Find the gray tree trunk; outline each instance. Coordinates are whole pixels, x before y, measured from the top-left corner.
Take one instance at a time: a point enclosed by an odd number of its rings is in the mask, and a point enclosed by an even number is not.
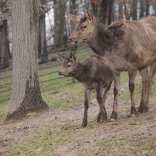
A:
[[[45,14],[42,14],[39,18],[39,38],[38,36],[39,43],[39,47],[38,45],[39,51],[39,57],[41,58],[39,63],[43,63],[47,62],[48,58],[47,50],[46,43],[46,33],[45,18]]]
[[[149,14],[149,0],[146,0],[146,16],[150,15]]]
[[[58,44],[64,41],[64,35],[65,25],[64,27],[65,19],[65,14],[66,2],[63,0],[57,0],[59,1],[54,0],[55,7],[54,8],[54,25],[55,23],[54,30],[54,44]]]
[[[42,109],[46,109],[48,108],[47,104],[43,101],[41,94],[39,83],[38,75],[37,60],[37,36],[36,38],[37,30],[37,23],[39,14],[38,9],[38,5],[37,0],[13,0],[12,7],[12,22],[13,44],[13,75],[12,94],[10,103],[9,110],[6,120],[14,118],[20,118],[26,115],[28,112]]]
[[[9,43],[7,39],[7,20],[3,20],[3,25],[0,26],[0,70],[9,67]]]
[[[40,9],[39,11],[40,11],[39,23],[38,42],[39,46],[38,44],[39,51],[38,49],[39,54],[39,58],[41,58],[39,63],[43,63],[47,62],[48,58],[46,43],[46,27],[45,16],[45,12]],[[42,6],[46,5],[46,1],[44,0],[40,0],[41,5],[44,5]]]
[[[132,18],[133,20],[137,20],[137,0],[133,0],[133,9]]]

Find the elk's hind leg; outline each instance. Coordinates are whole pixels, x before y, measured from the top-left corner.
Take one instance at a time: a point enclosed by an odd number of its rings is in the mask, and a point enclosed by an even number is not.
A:
[[[114,78],[114,98],[113,109],[112,114],[110,119],[111,119],[112,122],[113,120],[117,119],[118,115],[117,116],[118,110],[118,99],[119,93],[120,79],[120,73],[118,72],[113,72]]]
[[[152,90],[153,78],[155,74],[156,70],[156,62],[154,62],[150,65],[149,78],[149,84],[148,87],[149,85],[148,90],[146,101],[145,104],[145,108],[148,112],[149,99],[151,90]]]
[[[149,84],[148,69],[146,68],[144,69],[139,71],[142,77],[142,92],[140,105],[138,111],[139,113],[143,113],[148,111],[148,109],[145,105],[145,103],[147,99],[148,94],[149,90],[148,92],[149,88]]]

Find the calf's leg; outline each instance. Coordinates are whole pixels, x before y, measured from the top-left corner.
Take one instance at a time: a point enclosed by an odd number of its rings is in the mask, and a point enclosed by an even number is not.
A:
[[[107,119],[107,114],[104,104],[104,96],[103,98],[104,91],[103,87],[102,87],[99,85],[96,91],[97,95],[97,100],[99,104],[100,110],[100,112],[99,117],[102,118],[102,122],[105,122]],[[96,121],[99,122],[99,120]]]
[[[91,102],[91,100],[92,90],[86,89],[86,87],[84,92],[85,96],[84,107],[84,114],[83,118],[82,127],[86,127],[87,125],[87,121],[88,123],[87,118],[89,105]]]
[[[111,83],[110,85],[106,87],[103,95],[103,108],[105,111],[105,104],[106,96],[111,86]],[[99,109],[99,112],[97,116],[97,122],[100,122],[101,118],[101,109]],[[106,115],[107,115],[107,114],[106,113]],[[106,117],[107,119],[107,116]]]

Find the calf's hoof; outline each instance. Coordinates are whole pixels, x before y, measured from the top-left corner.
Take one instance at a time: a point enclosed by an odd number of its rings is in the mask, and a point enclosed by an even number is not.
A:
[[[130,111],[131,115],[131,116],[135,116],[136,112],[136,108],[132,106],[131,107],[131,113]]]
[[[98,113],[97,118],[97,123],[99,123],[101,119],[101,113]]]
[[[88,124],[83,122],[81,126],[81,127],[85,128],[87,125]]]
[[[117,113],[114,111],[113,110],[110,120],[112,121],[116,120],[118,117],[117,118]]]
[[[107,122],[107,114],[103,114],[102,117],[102,121],[103,123]]]

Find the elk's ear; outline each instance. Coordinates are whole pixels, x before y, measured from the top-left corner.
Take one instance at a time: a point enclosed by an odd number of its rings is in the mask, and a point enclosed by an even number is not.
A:
[[[87,10],[85,10],[85,16],[89,22],[93,22],[92,23],[96,21],[96,18]]]
[[[74,54],[72,53],[70,53],[70,59],[72,62],[76,62],[76,58]]]
[[[66,58],[62,55],[58,53],[57,54],[58,56],[61,61],[64,61],[65,59]]]
[[[80,18],[81,17],[70,14],[68,14],[68,16],[70,19],[72,21],[77,24],[78,22],[79,24],[80,19]]]

